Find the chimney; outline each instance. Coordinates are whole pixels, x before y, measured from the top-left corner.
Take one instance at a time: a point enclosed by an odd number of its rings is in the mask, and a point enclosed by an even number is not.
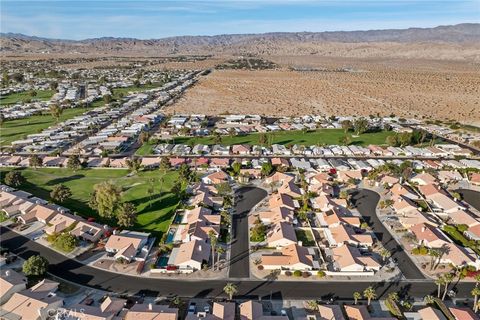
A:
[[[200,244],[198,247],[198,251],[201,252],[202,251],[202,247]]]
[[[422,226],[422,227],[421,231],[424,232],[425,232],[426,229],[425,226]]]
[[[11,273],[10,270],[6,270],[5,275],[6,276],[8,277],[8,275],[9,277]]]
[[[149,303],[148,306],[148,310],[151,311],[152,311],[153,307],[152,303]]]

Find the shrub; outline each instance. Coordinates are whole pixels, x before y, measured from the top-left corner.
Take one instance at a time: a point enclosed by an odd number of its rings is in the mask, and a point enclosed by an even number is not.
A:
[[[304,278],[308,278],[310,275],[310,273],[306,271],[305,270],[302,274],[303,279]]]
[[[302,272],[299,270],[295,270],[293,273],[293,274],[295,277],[299,277],[302,276]]]
[[[324,278],[326,275],[325,271],[321,270],[317,272],[317,276],[321,278]]]
[[[259,265],[257,266],[258,270],[264,270],[264,266],[263,265]]]
[[[23,273],[28,276],[39,276],[43,275],[47,272],[49,263],[47,259],[41,256],[37,255],[36,256],[32,256],[23,263],[22,269]]]
[[[285,271],[285,276],[289,277],[292,276],[292,272],[290,271]]]

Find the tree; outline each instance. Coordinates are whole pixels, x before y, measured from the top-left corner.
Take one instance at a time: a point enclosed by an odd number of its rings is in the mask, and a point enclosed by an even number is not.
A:
[[[166,173],[171,167],[170,161],[168,157],[162,157],[160,163],[160,170],[164,173]]]
[[[117,214],[117,218],[118,224],[119,225],[126,228],[131,227],[135,224],[136,218],[137,217],[136,208],[132,203],[127,202],[122,204]]]
[[[224,293],[225,293],[229,296],[229,300],[232,300],[234,294],[238,292],[237,286],[235,284],[231,283],[227,283],[225,287],[223,289]]]
[[[362,298],[362,294],[360,292],[356,291],[353,294],[354,302],[355,306],[358,302],[358,300]]]
[[[68,199],[72,196],[72,193],[70,189],[66,186],[62,184],[61,184],[54,186],[53,190],[50,192],[50,196],[53,200],[57,202],[62,203]]]
[[[236,134],[236,130],[232,127],[233,128],[229,128],[228,132],[230,137],[234,137]]]
[[[98,184],[94,185],[94,189],[89,203],[92,208],[98,211],[98,212],[101,217],[112,218],[117,208],[120,201],[120,189],[115,185],[107,181],[105,181]]]
[[[58,82],[54,81],[51,81],[49,85],[51,90],[57,90],[58,86]]]
[[[480,288],[476,287],[475,286],[471,292],[471,293],[474,297],[474,305],[473,303],[474,309],[475,314],[478,310],[479,305],[478,301],[478,297],[480,294]]]
[[[308,300],[310,301],[306,301],[306,305],[307,309],[311,310],[312,311],[317,311],[319,303],[315,300]]]
[[[430,305],[434,303],[435,302],[434,298],[435,299],[432,295],[428,295],[424,297],[424,303],[428,305]]]
[[[38,255],[34,255],[29,258],[23,263],[22,270],[25,275],[30,276],[41,276],[45,274],[47,272],[49,263],[47,259],[43,257]]]
[[[67,168],[71,169],[71,170],[75,171],[81,168],[81,163],[79,155],[70,155],[67,161]]]
[[[37,96],[37,91],[33,90],[31,90],[30,92],[29,90],[29,94],[32,98],[33,97]]]
[[[397,292],[392,292],[388,294],[388,299],[392,301],[397,302],[399,301],[399,297]]]
[[[475,278],[475,285],[477,288],[480,281],[480,274],[476,274],[478,275],[475,275],[474,280]]]
[[[76,237],[72,235],[68,232],[65,232],[61,234],[55,239],[53,246],[65,252],[70,252],[75,249],[78,243],[78,241]]]
[[[263,146],[267,143],[268,139],[266,134],[264,133],[260,133],[258,137],[258,143]]]
[[[264,176],[268,176],[273,172],[274,168],[270,162],[268,161],[263,163],[261,169],[261,174]]]
[[[444,277],[445,282],[444,285],[444,293],[442,297],[442,300],[444,300],[446,296],[448,291],[448,287],[451,282],[453,281],[454,277],[455,276],[451,273],[447,273]]]
[[[138,139],[141,144],[143,144],[149,141],[150,137],[150,133],[146,131],[142,131],[139,136],[139,139]]]
[[[216,250],[217,252],[217,264],[219,264],[221,255],[226,252],[224,248],[222,246],[218,246]]]
[[[345,134],[345,135],[339,138],[339,142],[341,145],[345,145],[347,146],[351,143],[351,139],[349,135]]]
[[[349,194],[347,190],[341,190],[339,194],[339,198],[342,199],[347,199]]]
[[[376,299],[377,296],[375,291],[371,285],[364,290],[363,295],[367,300],[367,305],[369,306],[371,304],[371,300],[374,299]]]
[[[232,191],[232,189],[229,183],[228,182],[224,182],[222,183],[216,184],[215,187],[217,191],[218,195],[223,196],[229,195]]]
[[[209,230],[208,234],[210,241],[212,252],[212,270],[215,270],[215,250],[218,242],[217,235],[213,230]]]
[[[187,181],[189,180],[192,174],[190,167],[187,164],[183,163],[179,168],[179,170],[178,170],[180,178]]]
[[[215,144],[221,144],[222,140],[222,136],[220,132],[216,131],[215,131],[213,135],[213,140]]]
[[[136,174],[140,169],[142,165],[141,163],[141,159],[137,157],[133,157],[131,158],[126,160],[125,162],[127,166],[130,171],[131,172]]]
[[[364,118],[358,118],[360,119],[356,119],[353,124],[354,130],[356,135],[359,135],[367,131],[368,127],[368,121]]]
[[[4,180],[5,184],[6,184],[13,187],[18,187],[25,183],[25,179],[21,173],[22,172],[16,171],[9,171],[5,176]]]
[[[242,166],[240,162],[236,161],[232,163],[231,167],[234,175],[236,176],[240,173],[241,169]]]
[[[437,279],[435,279],[435,283],[437,286],[437,298],[440,298],[441,292],[441,288],[443,284],[444,286],[445,280],[443,275],[438,275]]]
[[[440,256],[440,251],[435,248],[433,248],[428,251],[428,255],[431,257],[430,264],[430,270],[433,270],[435,263],[436,259]]]
[[[113,100],[111,95],[109,94],[107,94],[103,96],[103,101],[104,99],[105,104],[108,104],[112,102]]]
[[[50,112],[52,116],[58,124],[58,122],[60,117],[63,112],[63,108],[59,106],[56,104],[51,104],[49,107]]]
[[[0,126],[4,124],[3,123],[5,122],[5,117],[3,113],[0,113]]]
[[[33,154],[35,155],[31,155],[29,159],[29,165],[35,169],[37,169],[37,167],[42,166],[43,162],[43,159],[38,156],[39,155]]]
[[[353,125],[352,127],[352,122],[349,120],[345,120],[341,122],[342,129],[344,130],[345,135],[347,134],[348,130],[352,129]]]
[[[380,254],[382,258],[384,263],[391,257],[391,252],[385,248],[381,250]]]

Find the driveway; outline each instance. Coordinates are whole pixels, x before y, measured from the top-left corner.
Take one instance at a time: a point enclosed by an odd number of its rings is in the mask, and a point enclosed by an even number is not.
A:
[[[399,268],[406,279],[425,279],[425,277],[408,255],[379,219],[376,213],[376,206],[380,199],[380,195],[373,191],[365,189],[360,189],[352,192],[352,202],[365,220],[372,226],[376,236],[382,243],[385,248],[391,252],[393,258],[397,263]]]
[[[267,196],[267,192],[263,189],[254,187],[244,187],[237,190],[236,195],[239,200],[235,203],[235,211],[232,220],[232,237],[230,261],[229,278],[249,278],[250,274],[249,269],[249,239],[248,216],[251,209],[264,198]]]

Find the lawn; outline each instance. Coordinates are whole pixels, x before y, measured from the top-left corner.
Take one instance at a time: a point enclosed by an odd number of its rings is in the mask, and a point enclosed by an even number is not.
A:
[[[273,135],[272,144],[291,145],[295,144],[308,145],[336,145],[340,144],[340,140],[344,135],[343,129],[318,129],[318,130],[306,132],[300,131],[280,131],[269,133]],[[356,145],[367,146],[371,144],[378,145],[384,145],[386,138],[395,133],[388,131],[379,131],[381,132],[365,133],[355,138],[350,134],[352,145]],[[252,133],[247,135],[227,136],[222,136],[221,144],[225,145],[244,144],[254,145],[259,144],[259,133]],[[210,136],[206,137],[176,137],[173,142],[176,144],[184,144],[189,145],[202,144],[211,145],[215,144],[213,137]],[[144,155],[153,154],[153,147],[156,145],[150,142],[137,150],[137,155]]]
[[[295,231],[298,241],[302,241],[302,245],[305,246],[313,246],[316,244],[315,243],[312,232],[308,230],[298,229],[295,230]]]
[[[33,102],[33,100],[47,101],[51,99],[51,98],[55,92],[56,91],[50,90],[41,90],[37,91],[37,95],[34,97],[30,96],[30,91],[26,91],[22,92],[9,94],[1,97],[0,100],[0,105],[4,106],[5,105],[9,105],[22,102],[23,100],[27,98],[31,98]]]
[[[38,133],[56,123],[55,119],[49,114],[42,115],[36,115],[20,119],[10,120],[4,122],[0,127],[0,146],[4,146],[8,145],[13,141],[25,138],[29,134]],[[69,108],[63,110],[63,112],[59,119],[60,122],[82,114],[88,110],[88,108]]]
[[[154,233],[159,239],[168,228],[174,216],[175,210],[179,202],[178,196],[169,192],[178,177],[177,173],[173,171],[168,172],[164,175],[159,171],[144,171],[130,177],[127,170],[121,169],[84,169],[74,172],[70,169],[40,168],[36,169],[21,169],[22,174],[27,180],[26,184],[19,188],[47,200],[51,200],[49,193],[56,184],[63,184],[71,189],[73,196],[62,205],[84,217],[94,217],[99,222],[114,225],[114,222],[99,217],[97,213],[87,205],[94,185],[107,180],[122,188],[122,201],[131,202],[136,206],[138,215],[136,224],[132,229],[150,232]],[[155,179],[154,183],[156,195],[150,198],[147,192],[150,179]],[[3,178],[5,173],[12,169],[1,169],[0,174]],[[163,176],[163,186],[159,179]]]
[[[454,242],[461,246],[465,247],[470,248],[475,252],[480,255],[480,251],[476,245],[475,241],[471,240],[468,240],[458,229],[458,227],[450,225],[445,225],[442,229]]]

